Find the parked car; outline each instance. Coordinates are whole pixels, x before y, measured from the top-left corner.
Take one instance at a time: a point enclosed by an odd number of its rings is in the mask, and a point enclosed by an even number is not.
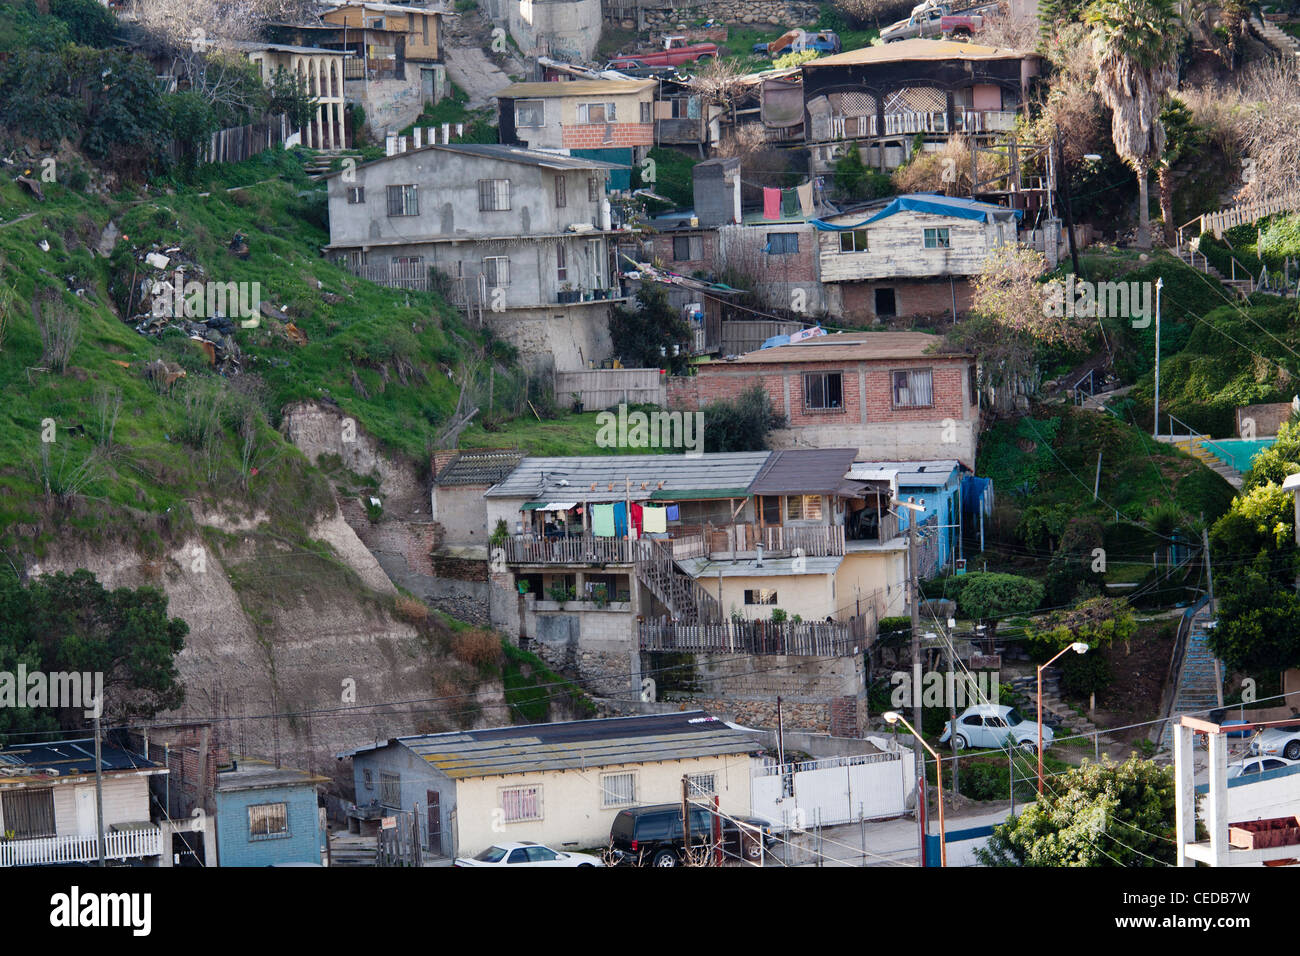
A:
[[[775,58],[786,54],[812,50],[822,54],[831,54],[841,52],[841,40],[834,31],[821,31],[814,33],[799,29],[787,32],[774,41],[755,43],[750,52],[762,56],[769,56]]]
[[[662,49],[653,51],[614,57],[609,63],[606,69],[623,70],[629,68],[673,66],[688,62],[703,62],[717,57],[719,50],[716,44],[709,42],[691,44],[684,36],[670,36],[664,38]]]
[[[685,861],[686,840],[683,832],[682,807],[676,803],[626,809],[617,815],[611,827],[611,848],[619,865],[668,867],[682,865]],[[721,823],[722,848],[725,852],[755,862],[761,859],[763,850],[775,841],[770,822],[752,817],[724,817]],[[692,807],[690,811],[691,847],[697,847],[712,844],[715,815],[706,808]]]
[[[907,20],[899,21],[881,30],[880,37],[883,42],[895,42],[916,37],[966,37],[982,29],[985,6],[954,12],[950,5],[929,3],[916,6]]]
[[[1287,759],[1279,757],[1252,757],[1245,759],[1242,763],[1234,765],[1229,768],[1228,775],[1229,779],[1243,776],[1254,775],[1291,766],[1297,765],[1300,761]]]
[[[957,718],[955,732],[951,721],[946,722],[944,731],[938,742],[946,745],[951,737],[955,739],[956,749],[962,750],[968,747],[992,749],[1005,747],[1009,736],[1014,745],[1028,751],[1037,749],[1038,725],[1022,716],[1016,709],[1005,705],[980,704],[968,707]],[[1051,727],[1045,724],[1042,731],[1043,747],[1050,746],[1054,740],[1054,733]]]
[[[586,854],[561,852],[531,841],[496,843],[471,858],[457,858],[454,862],[455,867],[529,866],[534,867],[600,867],[605,865],[600,858]]]
[[[1289,760],[1300,760],[1300,726],[1294,727],[1270,727],[1261,731],[1251,745],[1250,752],[1255,755],[1282,756]]]

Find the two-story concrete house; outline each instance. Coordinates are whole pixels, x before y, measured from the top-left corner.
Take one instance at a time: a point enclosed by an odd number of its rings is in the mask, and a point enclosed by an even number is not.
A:
[[[629,168],[612,173],[610,189],[627,189],[630,185],[630,167],[640,164],[648,150],[655,145],[653,109],[657,81],[649,79],[582,79],[552,82],[516,83],[497,91],[500,142],[533,149],[562,150],[573,156],[602,160]]]
[[[816,221],[818,269],[829,312],[858,323],[899,316],[965,311],[971,303],[971,278],[979,274],[989,254],[999,246],[1016,242],[1019,210],[958,197],[929,194],[911,194],[898,197],[871,216],[853,211]]]
[[[860,460],[918,460],[954,458],[973,470],[980,416],[974,356],[967,354],[939,352],[940,337],[920,332],[865,332],[831,334],[698,365],[694,377],[670,382],[670,400],[692,411],[720,398],[733,398],[755,383],[762,385],[777,412],[787,419],[787,427],[774,433],[772,440],[777,447],[857,448]]]
[[[612,164],[503,145],[433,145],[395,154],[328,176],[331,240],[326,253],[358,275],[390,286],[430,289],[432,269],[448,278],[453,299],[520,349],[535,366],[569,371],[611,357],[608,321],[610,303],[618,294],[612,252],[614,238],[605,186]]]

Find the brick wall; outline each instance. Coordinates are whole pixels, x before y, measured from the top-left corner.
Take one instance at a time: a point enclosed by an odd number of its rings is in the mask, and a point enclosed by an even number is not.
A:
[[[877,321],[878,317],[875,308],[875,289],[893,289],[895,298],[895,315],[899,316],[951,314],[954,290],[956,295],[956,307],[959,314],[971,308],[972,293],[969,279],[959,278],[951,286],[947,278],[931,281],[895,281],[889,280],[838,284],[843,318],[854,322]]]
[[[680,231],[658,234],[653,237],[653,256],[661,261],[672,271],[689,276],[696,271],[713,272],[717,266],[717,256],[718,238],[715,230],[705,231]],[[691,238],[700,236],[701,258],[678,260],[674,258],[674,238]]]
[[[666,398],[667,406],[672,409],[699,410],[698,376],[691,376],[671,376],[666,378]]]
[[[613,124],[590,124],[565,126],[562,130],[562,144],[564,148],[575,149],[596,149],[654,145],[654,123],[615,123]]]

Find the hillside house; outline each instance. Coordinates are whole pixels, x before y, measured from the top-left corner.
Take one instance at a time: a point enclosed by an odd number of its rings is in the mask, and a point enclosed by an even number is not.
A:
[[[524,456],[520,451],[507,449],[459,450],[436,452],[432,464],[433,479],[431,483],[431,518],[443,526],[443,545],[486,548],[491,529],[488,525],[482,495],[494,485],[503,480],[518,466]]]
[[[716,795],[723,813],[745,815],[750,811],[750,755],[763,751],[762,736],[694,710],[679,713],[560,722],[403,737],[341,753],[339,759],[351,758],[357,805],[417,812],[427,850],[449,857],[472,856],[499,841],[534,841],[558,850],[581,850],[608,845],[613,818],[626,807],[681,801],[683,775],[690,778],[694,797],[710,801]]]
[[[563,150],[572,156],[600,160],[626,168],[613,171],[609,181],[610,189],[630,189],[630,168],[641,163],[647,151],[656,144],[653,107],[657,82],[651,79],[578,79],[565,82],[516,83],[497,91],[500,142],[532,149]]]
[[[357,275],[391,286],[427,290],[434,286],[434,270],[453,301],[517,347],[537,369],[577,370],[611,357],[608,323],[610,302],[619,296],[611,250],[620,231],[612,229],[604,186],[613,167],[607,163],[502,145],[431,145],[395,154],[328,175],[330,240],[325,253]]]
[[[757,381],[766,390],[776,411],[785,416],[788,426],[771,437],[776,447],[855,447],[863,460],[919,460],[955,458],[968,468],[974,466],[980,416],[974,356],[938,352],[939,337],[918,332],[864,332],[827,335],[698,365],[694,377],[671,381],[669,395],[685,409],[695,410],[719,398],[732,398]]]
[[[316,101],[315,117],[301,130],[301,144],[309,148],[332,150],[344,148],[349,145],[349,132],[344,114],[345,94],[345,60],[348,54],[330,49],[257,42],[246,42],[238,45],[246,58],[255,65],[263,82],[270,85],[280,73],[297,78],[303,83],[306,93]]]
[[[918,564],[921,578],[928,578],[945,569],[951,572],[955,562],[961,558],[962,488],[965,469],[957,459],[942,460],[855,462],[847,477],[867,479],[880,474],[891,474],[896,485],[898,498],[922,509],[918,513],[909,508],[898,509],[899,532],[904,534],[915,513],[920,532],[934,537],[934,545],[922,548],[922,559]]]
[[[830,312],[859,323],[900,316],[965,311],[971,304],[971,278],[979,274],[988,255],[997,247],[1016,242],[1020,211],[963,198],[913,193],[898,197],[872,215],[851,211],[815,221],[819,273]]]
[[[215,786],[218,856],[219,866],[238,867],[321,863],[326,832],[322,825],[324,815],[318,810],[317,786],[328,779],[298,770],[278,767],[264,761],[241,759],[234,766],[218,773]]]
[[[8,746],[0,752],[0,833],[8,837],[0,843],[0,867],[86,863],[98,860],[95,744],[87,738]],[[149,778],[169,772],[165,768],[132,751],[103,742],[100,752],[105,857],[108,861],[155,866],[171,864],[162,829],[152,819]]]
[[[858,149],[865,164],[887,172],[903,164],[910,156],[913,140],[919,134],[927,144],[940,144],[956,133],[980,140],[1011,130],[1028,100],[1031,82],[1041,71],[1041,58],[1036,54],[953,41],[915,38],[820,58],[801,65],[806,136],[813,175],[827,174],[849,149]]]

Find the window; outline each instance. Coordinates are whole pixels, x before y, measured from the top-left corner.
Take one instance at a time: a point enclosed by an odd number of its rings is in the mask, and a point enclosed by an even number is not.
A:
[[[562,244],[557,244],[556,249],[557,271],[557,281],[563,282],[567,280],[567,247]]]
[[[509,257],[484,257],[483,262],[483,273],[490,287],[503,287],[510,284]]]
[[[615,807],[636,805],[636,775],[634,772],[605,774],[601,774],[602,800],[602,807]]]
[[[567,179],[562,175],[555,178],[555,204],[557,208],[564,208],[567,204]]]
[[[969,398],[970,404],[974,405],[978,404],[979,396],[978,377],[978,373],[976,365],[972,363],[968,368],[968,378]]]
[[[875,308],[876,317],[891,317],[897,315],[897,308],[895,292],[892,288],[878,288],[874,290]]]
[[[843,390],[842,373],[835,372],[805,374],[805,409],[820,410],[843,409]]]
[[[595,177],[589,177],[587,181],[588,183],[588,202],[599,202],[601,197],[601,184],[599,179]]]
[[[390,257],[391,265],[397,267],[398,271],[414,274],[420,267],[423,263],[423,256],[394,256]]]
[[[896,371],[892,372],[893,388],[893,403],[895,407],[928,407],[933,405],[932,373],[930,369]]]
[[[822,515],[821,500],[820,495],[793,495],[787,497],[787,520],[798,520],[819,521]]]
[[[347,190],[347,200],[348,204],[362,204],[365,202],[364,187],[349,187]]]
[[[528,858],[527,849],[521,847],[513,850],[506,861],[507,865],[528,863]]]
[[[53,788],[43,788],[35,789],[25,788],[2,793],[2,803],[5,831],[12,831],[15,839],[29,839],[56,836],[54,811]]]
[[[380,803],[384,806],[394,808],[401,808],[400,789],[400,775],[380,771]]]
[[[540,786],[525,786],[523,787],[505,788],[500,791],[501,805],[504,822],[509,823],[542,819],[542,799]]]
[[[703,796],[713,796],[716,792],[716,775],[712,773],[688,774],[688,795],[692,797]]]
[[[798,233],[768,233],[766,250],[769,255],[778,255],[793,254],[798,252]]]
[[[602,240],[596,239],[587,241],[589,266],[593,284],[597,288],[603,288],[605,284],[604,251],[604,245]]]
[[[616,117],[615,103],[587,103],[578,105],[578,124],[595,125],[616,122]]]
[[[780,510],[780,496],[760,496],[760,503],[761,519],[764,524],[772,525],[781,523]]]
[[[854,230],[839,233],[841,252],[863,252],[868,251],[867,230]]]
[[[747,605],[775,605],[777,602],[777,591],[773,589],[744,590],[744,603]]]
[[[515,105],[515,127],[520,128],[536,128],[545,126],[545,116],[544,101],[539,99],[532,99],[528,100],[516,100]]]
[[[703,236],[683,236],[681,237],[673,237],[673,261],[690,261],[703,259]]]
[[[640,102],[640,122],[643,123],[652,123],[652,104],[649,102]]]
[[[290,836],[288,820],[287,803],[280,803],[248,806],[249,840],[254,841],[285,838]]]
[[[949,228],[925,228],[923,234],[924,247],[928,249],[946,249],[950,248]]]
[[[374,786],[372,770],[368,768],[363,770],[363,775],[364,789],[369,790],[373,790]]]
[[[415,216],[419,215],[418,202],[418,185],[412,184],[408,185],[393,185],[387,187],[388,216],[392,217],[409,216]]]
[[[555,851],[543,846],[531,846],[526,848],[528,862],[533,863],[547,863],[556,861],[559,855]]]
[[[479,205],[480,211],[510,211],[510,181],[506,179],[487,179],[478,181],[479,193]]]

